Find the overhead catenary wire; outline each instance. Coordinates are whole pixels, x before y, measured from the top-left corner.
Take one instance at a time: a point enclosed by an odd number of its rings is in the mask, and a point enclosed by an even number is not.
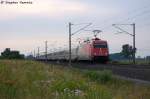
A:
[[[112,23],[122,23],[122,22],[125,22],[129,20],[131,20],[137,17],[139,17],[149,13],[150,12],[150,10],[145,10],[145,9],[150,8],[149,4],[145,5],[144,7],[140,7],[134,10],[130,11],[130,12],[126,13],[126,15],[124,14],[123,17],[128,16],[130,15],[130,17],[127,17],[128,18],[122,19],[119,21],[118,22],[115,21],[119,18],[116,18],[116,16],[107,20],[104,20],[103,22],[100,22],[105,24],[100,27],[97,27],[97,28],[101,28],[101,30],[105,31],[106,30],[110,29],[113,26],[111,25]],[[107,22],[111,22],[111,24],[108,25],[105,25]],[[135,13],[137,14],[135,15]],[[113,22],[111,22],[112,20]],[[148,13],[145,12],[148,12]],[[133,12],[135,12],[133,13]],[[139,13],[139,12],[141,12]],[[131,15],[133,15],[131,16]],[[144,10],[144,11],[143,11]],[[141,11],[142,11],[142,12]]]
[[[80,29],[76,31],[71,34],[72,36],[81,31],[85,29],[91,25],[93,24],[91,23],[87,23],[89,24]]]

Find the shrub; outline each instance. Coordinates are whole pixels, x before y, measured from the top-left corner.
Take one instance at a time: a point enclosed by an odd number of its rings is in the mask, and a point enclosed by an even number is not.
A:
[[[86,90],[87,88],[86,84],[85,83],[81,81],[69,80],[68,81],[64,80],[58,80],[60,81],[55,81],[51,89],[54,91],[62,92],[66,91],[64,90],[67,89],[71,91],[80,90]]]
[[[7,99],[16,99],[17,95],[17,94],[19,91],[19,90],[15,85],[10,82],[12,81],[8,82],[0,83],[0,98]]]
[[[105,71],[86,71],[85,75],[87,76],[91,79],[95,81],[97,81],[104,84],[112,80],[112,72],[107,70],[103,70]]]

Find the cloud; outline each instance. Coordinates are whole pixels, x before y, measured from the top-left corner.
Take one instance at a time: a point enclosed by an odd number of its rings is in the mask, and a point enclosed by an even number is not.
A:
[[[1,15],[0,18],[3,19],[8,19],[15,18],[21,16],[25,16],[23,15],[27,16],[34,15],[36,16],[41,15],[45,15],[51,17],[62,16],[68,13],[68,14],[81,13],[86,11],[87,9],[86,5],[83,4],[79,2],[76,2],[64,0],[42,0],[44,1],[38,0],[33,0],[33,4],[24,4],[26,5],[18,4],[19,5],[15,4],[10,5],[6,4],[0,5],[0,11]]]

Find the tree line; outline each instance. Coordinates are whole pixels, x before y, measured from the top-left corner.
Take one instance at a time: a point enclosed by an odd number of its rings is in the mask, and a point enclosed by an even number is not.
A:
[[[21,55],[19,51],[11,51],[10,48],[6,48],[1,54],[0,59],[24,59],[24,55],[22,53]]]
[[[127,44],[123,44],[125,45],[122,45],[122,51],[118,53],[110,54],[110,58],[113,60],[120,60],[129,59],[129,60],[133,58],[134,53],[138,52],[137,51],[137,49],[134,49],[131,45]]]

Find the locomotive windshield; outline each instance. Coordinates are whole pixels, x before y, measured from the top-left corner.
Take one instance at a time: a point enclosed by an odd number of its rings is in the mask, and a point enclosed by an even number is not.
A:
[[[107,44],[96,44],[95,46],[94,44],[94,48],[107,48]]]

